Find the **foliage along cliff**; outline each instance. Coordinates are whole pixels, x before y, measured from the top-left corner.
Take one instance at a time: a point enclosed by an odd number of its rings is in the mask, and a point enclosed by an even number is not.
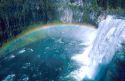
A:
[[[82,24],[83,23],[87,23],[97,25],[97,21],[99,16],[101,15],[110,14],[124,15],[125,11],[125,1],[123,0],[0,0],[0,46],[1,44],[2,46],[3,42],[7,42],[8,38],[10,40],[14,37],[20,33],[24,30],[28,28],[30,28],[31,25],[36,24],[42,24],[42,25],[50,23],[78,23]]]

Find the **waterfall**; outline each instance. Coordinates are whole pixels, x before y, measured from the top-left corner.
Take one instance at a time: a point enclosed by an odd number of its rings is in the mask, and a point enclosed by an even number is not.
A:
[[[102,64],[106,65],[110,63],[115,53],[121,45],[120,45],[125,39],[125,20],[121,19],[114,18],[116,17],[114,16],[107,16],[107,18],[99,23],[99,27],[97,32],[98,32],[95,40],[94,41],[94,42],[89,54],[89,58],[91,59],[90,68],[91,66],[90,70],[91,69],[95,68],[96,69],[91,71],[94,71],[92,77],[93,75],[93,79],[95,76],[97,80],[96,81],[100,80],[99,79],[99,76],[97,72],[97,69],[99,69],[100,65],[104,65]],[[101,68],[100,70],[102,70]]]
[[[125,33],[125,20],[119,19],[115,19],[113,16],[109,16],[106,18],[107,19],[100,22],[98,32],[92,48],[90,52],[90,59],[91,57],[93,61],[94,60],[98,63],[103,63],[101,62],[109,63],[112,59],[113,55],[114,57],[114,52],[119,48],[120,44],[121,43],[123,42]]]
[[[73,57],[72,56],[73,60],[74,60],[80,64],[81,64],[81,67],[78,69],[70,73],[68,76],[71,76],[75,78],[76,80],[74,81],[85,81],[83,80],[87,81],[89,80],[96,81],[100,81],[101,78],[104,77],[105,69],[107,66],[111,61],[115,53],[120,47],[121,45],[119,44],[123,43],[124,40],[125,42],[125,20],[121,19],[115,18],[115,16],[107,16],[105,20],[100,21],[96,36],[90,46],[88,46],[82,54],[77,55]],[[78,60],[81,59],[81,61]]]

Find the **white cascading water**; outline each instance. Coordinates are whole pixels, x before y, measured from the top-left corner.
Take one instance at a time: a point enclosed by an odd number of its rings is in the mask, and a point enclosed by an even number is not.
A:
[[[91,71],[94,71],[92,72],[93,76],[92,74],[93,77],[91,78],[96,79],[96,81],[98,81],[100,77],[98,76],[100,76],[97,72],[100,66],[98,66],[102,64],[106,65],[110,63],[115,53],[118,49],[119,48],[120,48],[122,42],[124,41],[125,37],[124,38],[125,32],[125,20],[119,19],[117,19],[113,16],[106,16],[108,17],[104,20],[100,22],[97,35],[92,47],[90,52],[89,54],[90,60],[91,58],[91,62],[90,66],[94,66],[92,67],[90,68],[93,69],[93,67],[96,69]],[[102,70],[101,68],[100,70]],[[96,77],[98,78],[95,78]]]
[[[102,65],[106,65],[103,67],[107,67],[105,66],[110,63],[115,53],[121,45],[120,45],[125,39],[125,20],[119,19],[117,19],[113,16],[107,16],[107,18],[106,19],[101,21],[99,24],[99,28],[98,28],[96,37],[93,42],[92,45],[91,45],[88,47],[86,49],[82,54],[77,55],[71,58],[74,60],[80,64],[81,64],[81,68],[70,73],[68,76],[71,76],[75,78],[76,80],[77,81],[81,81],[85,79],[86,78],[93,81],[100,81],[100,78],[103,77],[103,73],[99,73],[100,71],[103,72],[102,70],[104,70],[99,66]],[[80,61],[78,60],[81,59]]]
[[[113,55],[114,57],[114,53],[119,47],[121,42],[123,42],[124,36],[122,35],[125,35],[125,20],[120,19],[116,19],[112,17],[114,16],[108,16],[107,19],[100,22],[98,32],[92,48],[90,52],[90,58],[91,56],[92,60],[96,60],[99,63],[106,62],[104,63],[109,63],[112,59]]]

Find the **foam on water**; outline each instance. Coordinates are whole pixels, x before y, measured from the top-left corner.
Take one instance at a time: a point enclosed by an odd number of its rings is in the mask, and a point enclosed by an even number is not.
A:
[[[125,41],[125,20],[121,19],[116,19],[115,17],[111,16],[107,16],[107,18],[106,19],[101,21],[99,24],[99,28],[98,28],[96,37],[94,41],[94,42],[90,43],[92,44],[88,46],[82,54],[78,55],[77,55],[71,58],[74,60],[80,64],[81,64],[81,68],[80,68],[69,74],[69,76],[75,77],[76,81],[81,81],[85,79],[86,78],[90,80],[99,81],[102,77],[104,73],[103,72],[104,72],[101,65],[104,65],[103,69],[104,68],[111,62],[111,61],[115,53],[118,49],[119,48],[121,43],[122,43],[124,39]],[[101,75],[98,73],[102,72],[101,74]]]

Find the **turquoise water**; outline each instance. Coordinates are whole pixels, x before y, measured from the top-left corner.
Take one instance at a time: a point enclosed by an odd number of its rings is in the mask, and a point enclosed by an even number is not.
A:
[[[33,39],[37,39],[35,38],[39,37],[38,40],[36,40],[30,43],[24,44],[25,45],[23,46],[18,46],[18,48],[14,48],[14,50],[10,52],[6,52],[6,54],[2,54],[0,58],[0,69],[3,69],[1,70],[0,71],[0,80],[5,81],[78,81],[78,79],[73,76],[70,75],[70,73],[78,70],[82,65],[78,62],[72,59],[73,56],[78,55],[83,53],[86,47],[88,47],[91,42],[89,36],[94,35],[90,33],[94,33],[95,35],[95,29],[93,28],[87,28],[87,26],[82,26],[84,27],[78,26],[57,26],[53,27],[50,27],[37,30],[22,37],[18,38],[19,39],[24,38],[25,36],[25,40],[20,40],[25,42],[22,42],[25,43],[26,37],[28,38],[31,34]],[[14,41],[10,43],[10,47],[15,47],[16,43],[18,45],[20,45],[19,42],[22,43],[19,40],[15,39]],[[79,73],[75,73],[76,77],[78,75],[79,77]],[[42,33],[39,32],[44,32],[44,34]],[[35,36],[33,36],[34,35],[35,33]]]
[[[99,61],[95,62],[98,64],[96,68],[92,67],[91,63],[92,59],[88,57],[88,55],[94,42],[93,42],[96,36],[96,31],[98,31],[90,26],[86,25],[80,26],[82,25],[54,25],[52,26],[48,26],[43,28],[39,28],[35,30],[33,30],[17,38],[6,45],[0,51],[0,70],[0,80],[3,81],[115,81],[124,81],[125,70],[124,69],[125,65],[124,48],[124,41],[122,46],[118,49],[118,51],[115,50],[113,55],[114,55],[109,63],[105,65],[105,61],[102,61],[102,63],[98,63]],[[96,57],[95,60],[98,56],[95,52],[93,57]],[[102,37],[98,34],[100,36],[99,38],[104,38],[104,36]],[[106,51],[104,54],[110,53]],[[100,45],[99,41],[97,45]],[[109,38],[109,34],[105,36],[108,36]],[[97,50],[96,48],[95,51]]]

